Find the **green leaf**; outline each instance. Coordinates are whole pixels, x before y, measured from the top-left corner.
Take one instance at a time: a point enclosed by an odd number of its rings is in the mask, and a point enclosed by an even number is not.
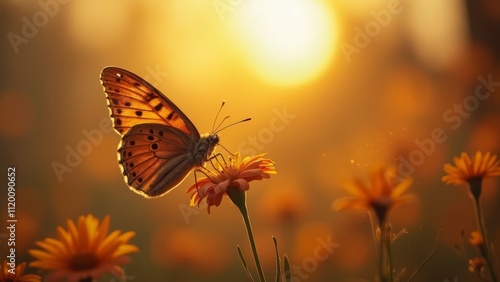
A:
[[[243,255],[241,249],[239,245],[237,245],[237,249],[238,255],[243,266],[250,280],[251,281],[253,282],[254,280],[250,273]]]
[[[418,267],[410,277],[408,280],[408,282],[410,282],[416,275],[430,259],[434,254],[438,244],[439,238],[443,230],[444,229],[440,229],[437,235],[434,246],[431,251],[430,253]]]
[[[276,260],[276,282],[282,282],[281,271],[281,263],[278,251],[277,243],[277,239],[273,236],[272,237],[275,248]]]
[[[289,260],[287,255],[285,253],[284,258],[284,266],[285,282],[291,282],[291,273]]]

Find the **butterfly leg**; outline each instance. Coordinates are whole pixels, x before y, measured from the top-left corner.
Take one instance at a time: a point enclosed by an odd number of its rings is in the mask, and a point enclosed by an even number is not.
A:
[[[209,160],[212,166],[216,171],[220,173],[223,171],[227,164],[224,157],[223,157],[222,153],[219,152],[214,154],[207,159],[208,162]],[[213,161],[214,159],[222,170],[219,170],[217,166],[216,167]],[[219,159],[222,159],[222,164],[221,161]]]
[[[221,144],[218,144],[218,146],[222,147],[227,153],[233,157],[237,156],[236,155],[229,151],[226,147]]]
[[[201,167],[202,169],[198,168],[194,169],[194,175],[196,188],[198,196],[199,196],[199,191],[197,177],[197,172],[200,173],[201,173],[207,177],[211,181],[215,183],[215,181],[209,176],[207,172],[211,173],[211,171],[204,167]],[[204,171],[205,169],[207,171]],[[204,170],[202,170],[203,168]]]

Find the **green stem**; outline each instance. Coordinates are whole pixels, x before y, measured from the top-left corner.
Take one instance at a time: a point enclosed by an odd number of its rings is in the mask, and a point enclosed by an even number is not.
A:
[[[392,230],[388,225],[387,230],[388,228],[386,235],[386,243],[385,241],[387,253],[389,277],[390,281],[393,282],[393,274],[392,261],[391,242],[391,234]]]
[[[392,271],[392,265],[390,251],[390,237],[388,233],[388,229],[384,221],[380,225],[381,234],[380,239],[380,263],[379,272],[381,282],[393,282]]]
[[[377,245],[376,228],[376,224],[370,211],[368,214],[371,226],[373,243],[374,251],[375,254],[377,254]],[[377,267],[380,275],[381,272],[381,269],[380,258],[378,255],[375,255],[376,259]]]
[[[264,275],[260,261],[258,255],[256,247],[252,229],[250,221],[247,210],[245,204],[245,208],[244,210],[240,209],[241,212],[245,223],[245,227],[246,227],[249,240],[256,265],[258,271],[259,277],[262,282],[266,281]]]
[[[477,223],[479,227],[482,238],[483,236],[484,243],[480,247],[481,252],[485,259],[493,282],[497,282],[498,281],[496,276],[495,271],[492,260],[492,254],[490,249],[490,245],[487,234],[483,215],[482,214],[479,197],[474,197],[474,206],[476,218]]]
[[[262,267],[259,259],[251,225],[246,204],[246,194],[237,187],[229,187],[227,193],[234,204],[237,206],[241,213],[244,221],[247,232],[248,237],[252,250],[253,255],[258,272],[259,276],[259,280],[262,282],[266,281]]]

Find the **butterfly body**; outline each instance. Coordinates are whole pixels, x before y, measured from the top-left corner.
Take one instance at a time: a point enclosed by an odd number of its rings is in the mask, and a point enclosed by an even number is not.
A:
[[[159,91],[147,82],[131,72],[115,67],[107,67],[102,71],[101,79],[108,101],[108,105],[115,130],[121,135],[122,139],[118,147],[118,161],[126,182],[131,190],[147,198],[162,196],[181,183],[194,168],[202,166],[210,158],[220,138],[215,134],[206,134],[201,137],[195,126],[179,108]]]

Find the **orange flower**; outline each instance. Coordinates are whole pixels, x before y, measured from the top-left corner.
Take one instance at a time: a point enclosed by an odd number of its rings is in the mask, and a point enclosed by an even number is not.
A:
[[[51,270],[51,274],[47,277],[47,281],[58,281],[64,279],[68,281],[80,281],[86,279],[93,279],[98,278],[105,273],[112,272],[124,276],[124,273],[120,266],[129,262],[130,258],[126,255],[139,250],[136,246],[127,243],[136,233],[130,231],[122,234],[119,230],[113,231],[110,235],[108,232],[110,217],[106,216],[101,224],[94,216],[90,215],[84,216],[80,216],[76,225],[72,220],[67,220],[67,230],[61,227],[57,227],[58,239],[49,238],[35,243],[44,250],[33,249],[28,252],[38,260],[30,263],[30,266],[48,270]]]
[[[7,264],[7,262],[8,261],[4,260],[3,264],[3,268],[1,264],[0,267],[0,282],[39,282],[41,281],[41,277],[37,275],[31,274],[23,275],[23,273],[26,267],[26,262],[20,263],[22,264],[17,264],[13,272],[15,273],[8,272],[10,268]]]
[[[474,231],[472,232],[471,233],[471,239],[470,237],[469,241],[471,244],[471,245],[479,247],[483,245],[484,244],[484,240],[480,232],[478,231]]]
[[[270,178],[270,174],[277,174],[272,160],[263,158],[264,154],[251,157],[245,157],[242,161],[240,155],[237,151],[234,158],[229,158],[229,163],[225,164],[223,168],[220,164],[216,164],[217,173],[209,172],[208,177],[197,180],[198,190],[196,188],[196,183],[192,185],[187,189],[186,193],[193,192],[190,202],[190,206],[199,205],[205,197],[208,205],[208,212],[210,213],[210,206],[219,206],[225,193],[231,188],[236,188],[246,192],[249,188],[249,182],[256,180],[261,180],[264,178]]]
[[[445,163],[444,170],[448,174],[442,177],[442,181],[448,184],[458,185],[463,184],[470,183],[471,180],[477,179],[481,179],[500,175],[500,161],[498,160],[496,155],[491,155],[489,151],[484,155],[478,150],[472,160],[465,152],[461,154],[460,158],[456,157],[454,158],[455,166]]]
[[[410,202],[414,199],[414,195],[411,194],[403,195],[410,186],[412,182],[412,180],[408,178],[396,185],[391,184],[395,181],[395,169],[380,167],[373,172],[371,182],[369,185],[365,185],[361,180],[357,179],[347,184],[346,185],[346,190],[354,196],[338,199],[333,203],[332,208],[337,211],[348,209],[362,210],[371,209],[375,212],[380,222],[384,221],[388,211],[402,204]]]

